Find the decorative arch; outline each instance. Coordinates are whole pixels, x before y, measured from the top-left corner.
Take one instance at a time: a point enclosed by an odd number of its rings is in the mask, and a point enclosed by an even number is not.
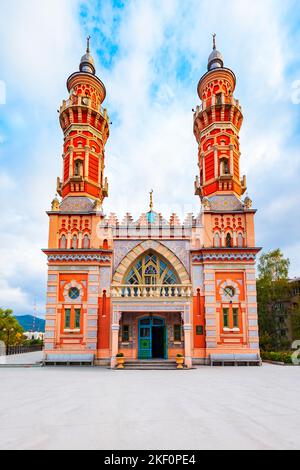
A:
[[[219,231],[216,231],[214,235],[214,247],[219,247],[217,248],[221,247],[221,240],[222,242],[221,236]]]
[[[90,238],[88,233],[85,233],[82,240],[82,247],[85,249],[89,249],[90,247]]]
[[[126,277],[131,266],[132,266],[137,262],[140,257],[150,251],[151,251],[165,259],[174,271],[178,279],[180,284],[187,285],[191,283],[188,273],[182,262],[178,258],[170,249],[158,242],[153,240],[148,240],[141,243],[131,250],[123,259],[118,266],[114,274],[112,281],[112,285],[117,285],[124,284]]]
[[[60,238],[59,241],[59,248],[64,249],[68,248],[67,247],[67,237],[65,233],[63,233]]]
[[[244,247],[244,237],[242,232],[240,230],[237,235],[237,246],[240,248]]]
[[[74,280],[73,280],[70,282],[65,284],[63,290],[63,294],[65,301],[65,302],[74,303],[81,303],[84,293],[84,292],[83,288],[81,284]],[[70,289],[74,288],[78,289],[79,294],[78,298],[74,299],[73,299],[69,296],[70,290]]]

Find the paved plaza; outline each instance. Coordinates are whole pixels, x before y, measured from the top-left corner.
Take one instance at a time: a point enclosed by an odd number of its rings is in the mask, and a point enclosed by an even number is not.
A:
[[[114,371],[98,368],[0,368],[0,449],[186,449],[300,449],[300,368],[265,365],[261,368],[214,368],[206,367],[185,371]]]
[[[39,351],[30,353],[13,355],[5,356],[0,356],[0,368],[1,366],[2,365],[21,365],[19,366],[34,364],[42,361],[43,359],[43,353],[42,351]]]

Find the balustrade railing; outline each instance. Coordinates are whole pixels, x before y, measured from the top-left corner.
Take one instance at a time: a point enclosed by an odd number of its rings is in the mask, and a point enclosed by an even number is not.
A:
[[[118,285],[112,287],[112,296],[122,298],[168,298],[191,297],[192,293],[192,285],[178,285],[172,284],[174,285]]]
[[[27,346],[19,345],[15,345],[13,346],[6,346],[0,347],[0,356],[7,355],[15,355],[24,354],[28,353],[42,351],[44,346],[40,345],[35,345]]]
[[[196,120],[201,113],[207,108],[210,108],[211,106],[222,105],[233,105],[237,107],[237,108],[241,110],[241,106],[239,100],[235,99],[233,96],[227,97],[224,94],[220,97],[212,96],[196,107],[196,109],[194,113],[194,120]]]
[[[107,111],[106,109],[102,108],[102,105],[94,107],[92,104],[92,101],[88,98],[79,96],[71,99],[63,100],[63,102],[60,108],[60,113],[61,113],[66,109],[70,107],[82,106],[85,107],[90,107],[94,110],[98,112],[106,119],[108,118]]]

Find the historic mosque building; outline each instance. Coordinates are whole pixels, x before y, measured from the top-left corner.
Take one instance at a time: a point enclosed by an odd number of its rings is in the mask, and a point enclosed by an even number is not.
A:
[[[103,201],[108,195],[108,184],[105,174],[105,147],[109,134],[109,115],[102,106],[106,96],[105,86],[97,76],[88,40],[87,50],[81,61],[79,70],[67,79],[68,99],[63,101],[59,116],[64,135],[62,177],[57,179],[57,191],[61,199],[55,198],[49,215],[49,245],[44,251],[48,260],[45,353],[49,361],[64,360],[70,362],[93,356],[96,365],[115,366],[117,353],[123,353],[126,361],[151,360],[174,360],[178,354],[183,354],[186,368],[196,364],[209,364],[211,357],[233,354],[241,360],[245,357],[258,357],[259,353],[255,265],[256,256],[260,249],[255,246],[254,220],[255,210],[249,197],[243,197],[246,191],[246,178],[240,176],[240,155],[239,132],[244,118],[239,101],[234,96],[236,78],[234,72],[224,66],[223,59],[215,44],[208,60],[208,69],[198,83],[199,103],[194,113],[193,131],[198,145],[198,161],[199,172],[195,182],[195,193],[199,200],[199,215],[188,214],[182,224],[175,213],[167,220],[154,210],[151,197],[150,210],[135,221],[129,213],[120,221],[114,213],[107,217],[103,211]]]

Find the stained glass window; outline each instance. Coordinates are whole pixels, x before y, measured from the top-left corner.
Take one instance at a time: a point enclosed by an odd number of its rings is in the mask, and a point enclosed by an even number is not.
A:
[[[167,262],[163,260],[157,255],[151,252],[150,252],[139,259],[136,263],[130,270],[126,278],[125,284],[142,285],[167,285],[180,284],[175,273],[172,268]]]
[[[78,288],[77,287],[73,287],[69,289],[69,294],[68,292],[69,297],[73,300],[77,299],[80,295],[80,292]]]
[[[75,329],[79,329],[80,328],[80,324],[81,310],[79,309],[75,309]]]
[[[233,308],[233,324],[234,328],[239,328],[239,309],[237,308]]]
[[[229,328],[229,309],[227,308],[223,308],[223,324],[224,328]]]
[[[70,329],[71,323],[71,309],[65,309],[65,329]]]

